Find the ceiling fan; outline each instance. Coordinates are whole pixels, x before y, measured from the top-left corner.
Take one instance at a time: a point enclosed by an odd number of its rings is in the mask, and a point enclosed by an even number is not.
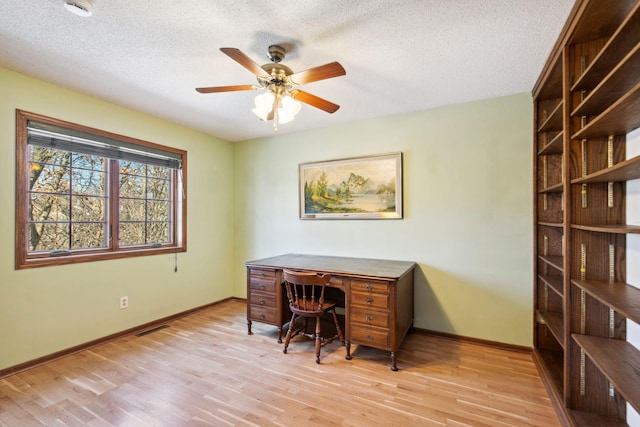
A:
[[[292,121],[294,117],[300,110],[300,105],[297,100],[332,114],[339,109],[339,105],[299,89],[297,87],[304,84],[345,75],[346,71],[337,61],[295,73],[288,67],[280,63],[285,58],[285,49],[278,45],[271,45],[268,49],[268,58],[273,62],[260,66],[240,50],[235,48],[219,48],[222,52],[254,74],[257,78],[258,85],[241,85],[195,88],[200,93],[210,93],[266,89],[265,93],[257,96],[255,100],[255,107],[252,111],[263,121],[274,120],[274,131],[277,132],[277,125]]]

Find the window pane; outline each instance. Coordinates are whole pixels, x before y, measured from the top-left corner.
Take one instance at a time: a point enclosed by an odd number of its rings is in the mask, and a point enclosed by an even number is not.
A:
[[[121,222],[119,232],[120,245],[123,246],[138,245],[145,244],[145,222]]]
[[[146,179],[143,177],[131,175],[120,175],[120,195],[124,197],[139,198],[144,198],[145,192],[145,187]]]
[[[73,222],[80,221],[103,222],[105,219],[105,199],[100,197],[78,196],[73,196],[72,216]]]
[[[148,176],[151,177],[156,178],[160,178],[166,180],[170,179],[170,171],[169,169],[165,167],[155,166],[148,166]]]
[[[32,223],[29,228],[29,245],[30,251],[43,251],[64,250],[69,249],[69,245],[70,227],[68,223]]]
[[[69,203],[70,197],[68,196],[44,193],[32,193],[30,196],[30,219],[33,221],[69,221]]]
[[[148,237],[147,239],[147,243],[166,243],[170,242],[169,235],[169,224],[165,222],[152,222],[148,224],[147,233]]]
[[[132,175],[145,176],[145,165],[143,164],[130,161],[120,161],[120,174],[128,174]]]
[[[163,180],[157,179],[149,178],[147,182],[148,184],[147,192],[147,196],[149,199],[162,200],[169,200],[169,185],[170,181],[162,179]]]
[[[106,247],[105,230],[105,224],[101,223],[74,223],[72,226],[72,249],[84,249]]]
[[[147,221],[165,221],[169,219],[169,202],[161,202],[149,201],[147,204]]]
[[[133,199],[120,199],[120,221],[145,221],[146,217],[145,206],[145,200]]]
[[[51,165],[36,163],[30,163],[30,191],[67,193],[70,187],[69,176],[69,168]]]
[[[105,159],[101,157],[87,154],[72,153],[72,166],[75,168],[79,168],[98,171],[104,170],[105,166]]]
[[[33,162],[45,163],[55,165],[61,165],[68,166],[71,154],[70,152],[50,148],[38,147],[30,146],[30,160]]]
[[[104,172],[91,170],[79,169],[74,168],[72,172],[72,177],[73,193],[78,194],[94,195],[103,196],[105,193],[106,174]]]
[[[47,251],[105,247],[106,211],[106,161],[100,157],[73,153],[49,148],[31,147],[30,172],[29,219],[34,222],[29,225],[29,247],[31,251]]]

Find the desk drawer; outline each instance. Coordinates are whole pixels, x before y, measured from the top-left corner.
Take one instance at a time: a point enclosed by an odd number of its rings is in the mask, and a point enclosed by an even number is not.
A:
[[[351,305],[353,306],[368,307],[384,309],[389,309],[389,295],[381,294],[369,293],[365,293],[357,292],[353,291],[351,295]]]
[[[369,310],[361,308],[352,308],[351,313],[351,322],[358,323],[365,325],[370,325],[389,329],[390,323],[390,317],[389,312]]]
[[[390,334],[388,329],[378,328],[357,324],[353,324],[351,330],[351,340],[368,346],[384,349],[389,349]]]
[[[269,278],[257,277],[252,275],[250,276],[249,285],[250,291],[253,290],[276,293],[276,282],[275,277]]]
[[[341,289],[344,289],[343,278],[342,276],[333,276],[332,274],[330,281],[329,286]]]
[[[252,305],[262,306],[274,308],[276,307],[276,298],[275,294],[269,293],[264,293],[258,292],[254,290],[250,292],[249,299],[249,303]]]
[[[351,287],[352,291],[363,292],[371,292],[376,293],[389,294],[390,288],[388,282],[384,281],[353,279],[351,282]]]
[[[275,279],[276,273],[274,269],[251,268],[249,272],[250,277],[253,278],[253,277],[265,279]]]
[[[249,307],[249,311],[248,316],[249,320],[253,320],[265,323],[277,324],[278,321],[276,308],[263,306],[259,305],[254,305],[252,303]]]

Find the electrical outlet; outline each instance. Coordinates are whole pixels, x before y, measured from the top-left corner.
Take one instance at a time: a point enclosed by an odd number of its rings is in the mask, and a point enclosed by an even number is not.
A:
[[[120,297],[120,309],[124,309],[128,308],[129,305],[128,300],[128,296],[124,296]]]

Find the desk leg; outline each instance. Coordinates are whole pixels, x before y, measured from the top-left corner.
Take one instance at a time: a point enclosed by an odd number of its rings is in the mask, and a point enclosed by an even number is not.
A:
[[[396,365],[396,354],[395,352],[391,352],[391,371],[395,371],[394,372],[398,371],[398,369]]]
[[[345,359],[347,360],[351,360],[352,358],[351,354],[350,353],[350,342],[346,342],[345,344],[346,348],[346,354]]]
[[[248,319],[247,322],[248,331],[248,335],[252,335],[252,329],[251,331],[252,325],[252,321]]]
[[[283,343],[282,338],[282,333],[283,329],[282,326],[279,326],[278,329],[278,336],[277,343],[279,343],[279,344]]]

